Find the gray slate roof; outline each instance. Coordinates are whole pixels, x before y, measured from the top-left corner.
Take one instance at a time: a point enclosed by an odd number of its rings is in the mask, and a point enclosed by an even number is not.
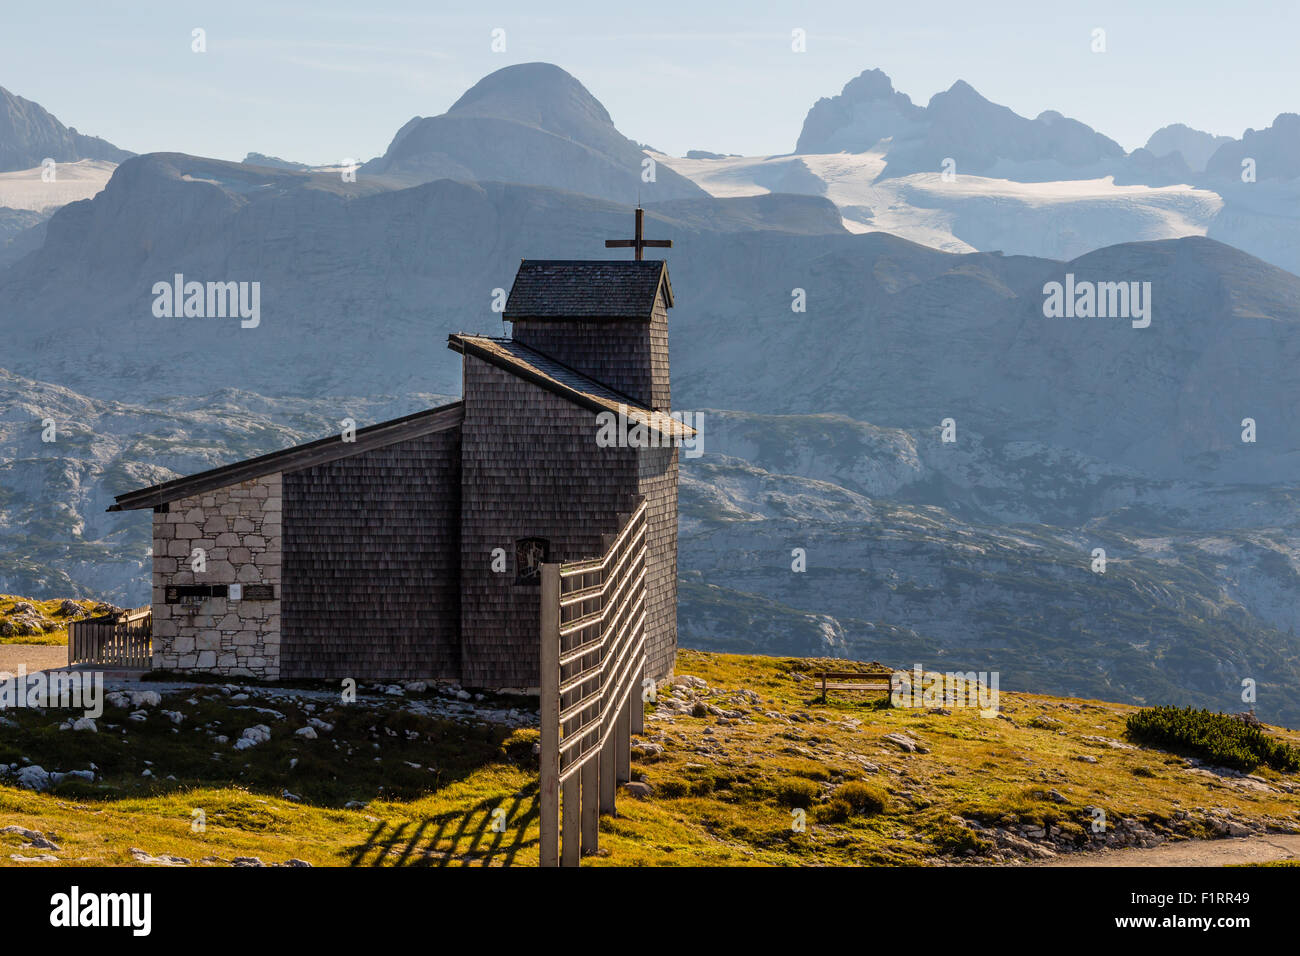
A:
[[[694,429],[665,413],[651,410],[637,404],[635,400],[600,383],[539,352],[511,339],[453,333],[449,338],[449,348],[481,359],[572,402],[596,412],[623,413],[630,422],[643,424],[663,436],[673,438],[688,438],[696,434]]]
[[[508,321],[531,319],[605,320],[650,318],[658,294],[662,287],[666,307],[672,307],[673,299],[666,263],[660,260],[522,260],[506,304],[504,319]]]

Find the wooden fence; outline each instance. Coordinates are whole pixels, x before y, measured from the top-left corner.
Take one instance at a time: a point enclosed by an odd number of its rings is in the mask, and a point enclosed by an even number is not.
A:
[[[567,564],[542,564],[540,683],[541,720],[540,823],[540,866],[577,866],[580,857],[598,850],[598,814],[614,812],[617,785],[630,779],[630,734],[643,731],[641,687],[645,660],[646,576],[646,504],[642,500],[616,535],[606,537],[606,552],[602,558]]]
[[[68,665],[87,663],[128,667],[151,667],[152,612],[149,606],[94,618],[71,622],[68,627]]]

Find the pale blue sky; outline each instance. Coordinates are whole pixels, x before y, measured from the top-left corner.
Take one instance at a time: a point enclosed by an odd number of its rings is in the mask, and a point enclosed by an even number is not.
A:
[[[0,86],[40,103],[68,124],[137,152],[172,150],[236,160],[253,150],[315,164],[382,154],[396,129],[413,115],[437,115],[484,74],[512,63],[545,60],[569,70],[603,102],[624,134],[677,155],[691,148],[750,154],[790,152],[808,108],[866,68],[882,68],[919,104],[962,77],[990,99],[1029,117],[1051,108],[1086,122],[1132,150],[1160,126],[1177,121],[1230,136],[1268,125],[1279,111],[1300,111],[1300,3],[1264,1],[1234,6],[1200,0],[1057,3],[1052,0],[884,3],[857,0],[798,3],[559,0],[470,4],[384,0],[369,2],[122,2],[9,3],[0,18]],[[189,51],[194,26],[207,29],[208,51],[200,55]],[[491,30],[506,29],[507,52],[490,52]],[[791,30],[807,30],[807,53],[791,52]],[[1090,52],[1091,32],[1106,29],[1107,53]]]

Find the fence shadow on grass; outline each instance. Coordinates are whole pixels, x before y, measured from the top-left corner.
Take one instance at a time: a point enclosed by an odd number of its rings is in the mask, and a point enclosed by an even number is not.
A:
[[[538,797],[535,787],[501,799],[482,800],[463,813],[448,813],[426,819],[413,826],[409,821],[393,826],[383,822],[377,824],[363,843],[349,849],[349,866],[513,866],[520,850],[537,847]],[[493,813],[500,808],[505,815]]]

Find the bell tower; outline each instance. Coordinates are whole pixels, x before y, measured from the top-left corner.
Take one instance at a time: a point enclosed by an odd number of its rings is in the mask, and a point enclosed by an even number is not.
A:
[[[606,240],[607,248],[631,247],[636,251],[634,261],[593,260],[523,260],[507,301],[503,319],[512,323],[513,339],[627,396],[645,408],[667,412],[671,409],[669,371],[667,310],[674,302],[666,262],[641,258],[644,247],[671,247],[671,241],[642,239],[643,209],[636,209],[636,238],[628,240]]]

